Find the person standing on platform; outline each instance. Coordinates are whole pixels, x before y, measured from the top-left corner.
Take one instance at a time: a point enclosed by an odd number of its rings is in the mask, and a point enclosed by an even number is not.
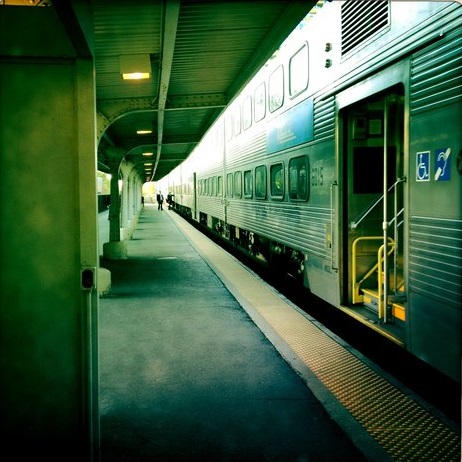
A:
[[[170,210],[173,206],[173,195],[170,191],[167,196],[168,209]]]
[[[161,192],[158,192],[157,195],[158,209],[159,211],[163,210],[163,206],[162,206],[164,198]]]

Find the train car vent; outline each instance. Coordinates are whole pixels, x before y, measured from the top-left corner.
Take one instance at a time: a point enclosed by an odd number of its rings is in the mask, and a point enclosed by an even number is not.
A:
[[[355,0],[347,0],[341,7],[341,13],[342,55],[347,54],[356,47],[368,40],[373,36],[388,26],[390,18],[389,5],[389,0],[377,0],[373,1]]]

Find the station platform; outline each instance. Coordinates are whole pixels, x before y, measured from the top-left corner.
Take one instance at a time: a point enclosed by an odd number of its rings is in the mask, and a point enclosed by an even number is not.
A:
[[[283,462],[366,461],[460,461],[460,429],[448,422],[354,351],[171,210],[158,211],[156,205],[145,204],[132,239],[127,241],[128,258],[124,260],[101,260],[101,266],[111,271],[111,289],[100,301],[99,329],[101,462],[136,461],[176,462],[189,461],[279,461]],[[107,230],[107,211],[100,215],[101,242]]]

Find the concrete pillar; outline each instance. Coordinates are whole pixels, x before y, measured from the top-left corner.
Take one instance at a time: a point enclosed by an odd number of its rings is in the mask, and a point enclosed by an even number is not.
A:
[[[129,190],[130,192],[129,183],[129,172],[130,168],[124,160],[121,164],[120,171],[122,175],[122,183],[121,206],[121,239],[123,240],[131,238],[130,230],[129,215],[129,201],[130,197]]]
[[[111,163],[111,172],[110,195],[111,195],[109,213],[109,220],[110,226],[109,235],[110,241],[103,244],[103,257],[112,260],[123,259],[127,259],[127,247],[125,242],[120,240],[120,206],[121,200],[119,190],[119,162],[116,160]]]
[[[41,459],[49,462],[62,461],[82,462],[97,460],[99,443],[97,351],[98,299],[95,276],[98,260],[94,74],[92,58],[78,58],[53,8],[38,8],[0,7],[2,55],[0,62],[0,214],[0,360],[1,426],[2,452],[17,460]],[[31,51],[44,28],[47,32],[45,43]],[[18,49],[24,57],[18,58]]]

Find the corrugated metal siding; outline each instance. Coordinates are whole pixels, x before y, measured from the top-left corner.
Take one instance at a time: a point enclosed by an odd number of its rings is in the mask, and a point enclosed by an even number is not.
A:
[[[341,7],[342,25],[341,23],[342,31],[342,55],[346,54],[369,39],[379,32],[383,30],[389,25],[390,17],[389,1],[385,0],[366,1],[362,0],[347,0]]]
[[[228,171],[231,171],[238,166],[241,167],[243,159],[249,164],[260,163],[267,163],[266,144],[266,132],[263,124],[260,124],[260,129],[257,131],[253,130],[235,138],[235,142],[234,140],[228,144],[226,158],[227,156],[227,165]]]
[[[206,196],[198,196],[197,203],[198,209],[205,213],[206,213],[210,216],[224,220],[224,207],[223,203],[222,198]]]
[[[253,2],[231,2],[227,3],[217,2],[183,2],[180,12],[177,37],[172,69],[171,90],[172,94],[197,93],[221,93],[232,84],[238,75],[240,62],[250,60],[261,39],[262,33],[266,28],[268,33],[271,26],[278,14],[282,14],[284,9],[284,2],[269,2],[266,9],[257,8]],[[254,24],[260,24],[257,29]],[[266,22],[262,16],[266,16]]]
[[[424,217],[411,217],[410,226],[410,238],[409,242],[410,250],[409,272],[410,284],[414,291],[445,303],[450,303],[459,308],[462,297],[462,220],[447,220]]]
[[[415,115],[424,111],[437,108],[452,103],[462,104],[462,32],[460,29],[447,38],[449,39],[443,45],[439,42],[435,44],[429,49],[422,53],[415,56],[412,61],[411,74],[411,115]]]
[[[330,221],[330,215],[327,209],[303,205],[289,204],[285,202],[267,201],[241,201],[237,207],[232,203],[238,200],[230,200],[230,205],[227,212],[229,221],[240,227],[256,233],[261,236],[271,236],[272,240],[302,251],[306,251],[324,258],[329,258],[330,253],[326,247],[325,226]]]
[[[314,138],[316,142],[324,139],[330,139],[334,137],[335,125],[335,99],[333,96],[324,100],[316,100],[314,104]]]
[[[120,79],[119,66],[119,54],[151,54],[154,58],[159,56],[161,48],[162,15],[160,8],[153,8],[150,3],[142,0],[122,0],[115,2],[108,0],[93,0],[92,5],[94,17],[94,35],[95,69],[97,77],[97,99],[135,98],[149,94],[154,96],[157,92],[157,74],[153,68],[153,78],[146,84],[133,83],[128,85]]]

